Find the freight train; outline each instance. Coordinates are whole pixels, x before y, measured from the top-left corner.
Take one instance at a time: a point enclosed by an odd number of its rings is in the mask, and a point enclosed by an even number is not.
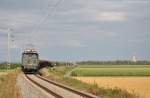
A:
[[[39,67],[39,56],[38,52],[33,49],[29,49],[25,50],[22,54],[22,66],[21,64],[22,69],[25,73],[29,72],[33,72],[33,73],[37,71],[38,71]]]

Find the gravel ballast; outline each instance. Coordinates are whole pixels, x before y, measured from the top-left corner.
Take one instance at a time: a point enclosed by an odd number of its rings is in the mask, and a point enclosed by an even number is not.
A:
[[[36,85],[32,83],[28,80],[27,80],[23,74],[19,74],[21,75],[18,75],[17,80],[17,84],[20,89],[20,92],[21,98],[56,98],[54,97],[49,94],[45,92],[40,88],[36,86]]]
[[[62,96],[64,98],[85,98],[77,94],[73,93],[72,92],[59,87],[55,85],[49,83],[45,81],[40,79],[41,78],[38,78],[34,75],[27,75],[35,81],[41,84],[45,87],[51,90],[52,91],[53,91],[58,94]]]

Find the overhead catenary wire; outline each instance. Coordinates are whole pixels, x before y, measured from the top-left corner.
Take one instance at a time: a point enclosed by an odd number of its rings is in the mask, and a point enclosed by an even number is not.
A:
[[[52,8],[50,9],[47,10],[47,14],[39,20],[38,24],[36,25],[32,32],[32,33],[36,33],[34,32],[38,31],[39,27],[40,29],[41,24],[43,24],[46,20],[48,17],[52,16],[52,14],[53,14],[55,10],[62,1],[63,0],[58,0]],[[49,7],[50,8],[50,4]]]
[[[35,47],[34,40],[36,42],[35,39],[32,39],[32,41],[31,41],[31,37],[32,38],[34,37],[32,35],[36,36],[35,32],[36,34],[40,28],[41,24],[42,24],[46,21],[48,17],[52,16],[52,14],[53,14],[55,10],[58,6],[63,0],[58,0],[52,7],[50,3],[52,2],[48,3],[48,6],[46,10],[45,8],[46,12],[45,11],[46,15],[45,15],[38,20],[40,21],[36,21],[38,22],[34,24],[33,27],[32,32],[31,30],[31,35],[27,37],[27,43],[24,44],[24,48],[27,47],[28,44],[32,44],[31,43],[32,42],[33,47],[34,45],[34,49]],[[38,35],[38,34],[37,33],[37,35]]]

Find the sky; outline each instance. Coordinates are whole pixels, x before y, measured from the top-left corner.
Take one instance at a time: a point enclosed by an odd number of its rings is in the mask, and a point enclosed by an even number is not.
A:
[[[7,61],[7,33],[11,31],[12,39],[15,41],[10,44],[13,44],[11,48],[11,55],[12,61],[16,62],[20,61],[22,51],[30,44],[34,45],[34,48],[38,51],[40,55],[40,59],[48,60],[67,61],[97,60],[131,60],[133,55],[136,55],[139,60],[150,60],[150,43],[149,45],[150,39],[150,0],[0,0],[0,61]]]

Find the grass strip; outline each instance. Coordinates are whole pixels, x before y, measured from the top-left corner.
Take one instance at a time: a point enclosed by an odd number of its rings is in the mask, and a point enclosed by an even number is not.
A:
[[[53,80],[64,84],[79,90],[83,91],[88,92],[101,97],[102,98],[141,98],[138,95],[134,94],[132,94],[126,91],[127,90],[122,90],[118,88],[108,89],[102,88],[104,87],[99,87],[96,83],[92,84],[90,84],[84,83],[80,81],[70,77],[64,77],[64,75],[68,72],[70,72],[73,68],[74,67],[70,67],[60,66],[61,67],[50,68],[46,68],[40,71],[41,74],[47,78]]]

